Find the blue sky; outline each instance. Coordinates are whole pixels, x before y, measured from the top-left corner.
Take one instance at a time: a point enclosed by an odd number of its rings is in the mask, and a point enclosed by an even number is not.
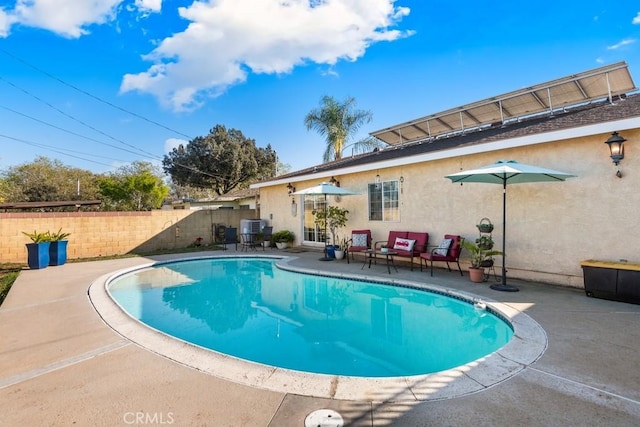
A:
[[[136,160],[158,162],[171,146],[208,133],[217,123],[240,130],[262,147],[271,144],[281,160],[296,170],[321,163],[325,145],[321,136],[304,128],[303,118],[326,94],[338,98],[355,97],[358,108],[372,111],[373,119],[355,139],[392,125],[510,91],[620,61],[626,61],[635,80],[640,72],[640,1],[622,0],[600,1],[577,0],[522,2],[395,0],[129,0],[21,0],[0,2],[0,169],[32,161],[40,154],[68,165],[102,173]]]

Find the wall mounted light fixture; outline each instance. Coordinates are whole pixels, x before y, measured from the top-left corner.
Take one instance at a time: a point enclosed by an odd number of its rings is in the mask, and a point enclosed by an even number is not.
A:
[[[295,192],[295,188],[290,182],[286,187],[288,191],[288,195],[290,196]]]
[[[617,166],[624,157],[624,143],[626,139],[620,136],[617,131],[614,131],[611,136],[604,142],[609,146],[610,152],[610,156],[612,159],[614,164]],[[616,173],[617,178],[622,178],[622,174],[619,169]]]
[[[375,188],[380,190],[381,178],[379,174],[376,174],[375,179]]]
[[[403,193],[403,189],[404,177],[402,176],[401,175],[399,179],[400,185],[401,194]]]
[[[333,176],[332,176],[329,182],[332,186],[333,185],[337,187],[340,187],[340,182]]]
[[[624,143],[626,140],[617,133],[619,132],[613,132],[611,137],[609,137],[605,143],[609,145],[610,155],[615,165],[618,165],[620,161],[624,158]]]

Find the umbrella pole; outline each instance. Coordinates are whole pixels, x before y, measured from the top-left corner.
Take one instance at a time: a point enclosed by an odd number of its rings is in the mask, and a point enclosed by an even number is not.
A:
[[[325,206],[324,207],[325,211],[324,228],[324,257],[319,259],[319,260],[324,261],[330,261],[334,259],[328,257],[327,244],[327,219],[328,221],[327,214],[327,196],[325,192],[324,197],[324,202]]]
[[[489,287],[494,290],[508,292],[516,292],[520,290],[517,287],[507,284],[506,275],[506,176],[503,180],[503,225],[502,248],[502,280],[500,284],[493,284]]]

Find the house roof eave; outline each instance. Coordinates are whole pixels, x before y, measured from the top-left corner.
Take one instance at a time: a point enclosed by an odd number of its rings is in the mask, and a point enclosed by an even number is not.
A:
[[[371,162],[350,167],[326,169],[321,172],[285,176],[268,181],[254,184],[250,187],[256,189],[305,181],[321,179],[328,179],[332,176],[366,172],[374,170],[408,165],[456,157],[483,153],[511,148],[515,148],[557,141],[610,133],[614,131],[621,131],[640,128],[640,116],[597,123],[529,135],[508,138],[474,144],[463,145],[426,152],[408,156],[401,156],[391,159],[377,161],[372,154]]]

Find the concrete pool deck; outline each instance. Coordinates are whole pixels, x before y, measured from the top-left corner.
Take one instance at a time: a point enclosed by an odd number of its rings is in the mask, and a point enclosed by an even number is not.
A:
[[[361,271],[362,262],[320,262],[318,252],[289,253],[273,250],[272,255],[292,255],[291,265],[305,268],[432,284],[480,296],[524,313],[543,327],[549,344],[541,356],[504,381],[464,396],[434,400],[344,399],[306,396],[295,392],[274,391],[220,378],[169,359],[139,346],[115,332],[102,319],[88,297],[90,283],[111,272],[155,261],[192,256],[221,255],[217,252],[74,263],[38,270],[23,270],[0,310],[0,425],[77,425],[112,426],[116,425],[245,426],[304,426],[307,414],[324,407],[337,411],[348,426],[499,425],[640,425],[640,305],[587,298],[582,290],[512,280],[521,290],[515,294],[490,290],[487,283],[475,284],[456,273],[438,269],[431,278],[428,272],[412,271],[402,265],[389,276],[383,264]]]

